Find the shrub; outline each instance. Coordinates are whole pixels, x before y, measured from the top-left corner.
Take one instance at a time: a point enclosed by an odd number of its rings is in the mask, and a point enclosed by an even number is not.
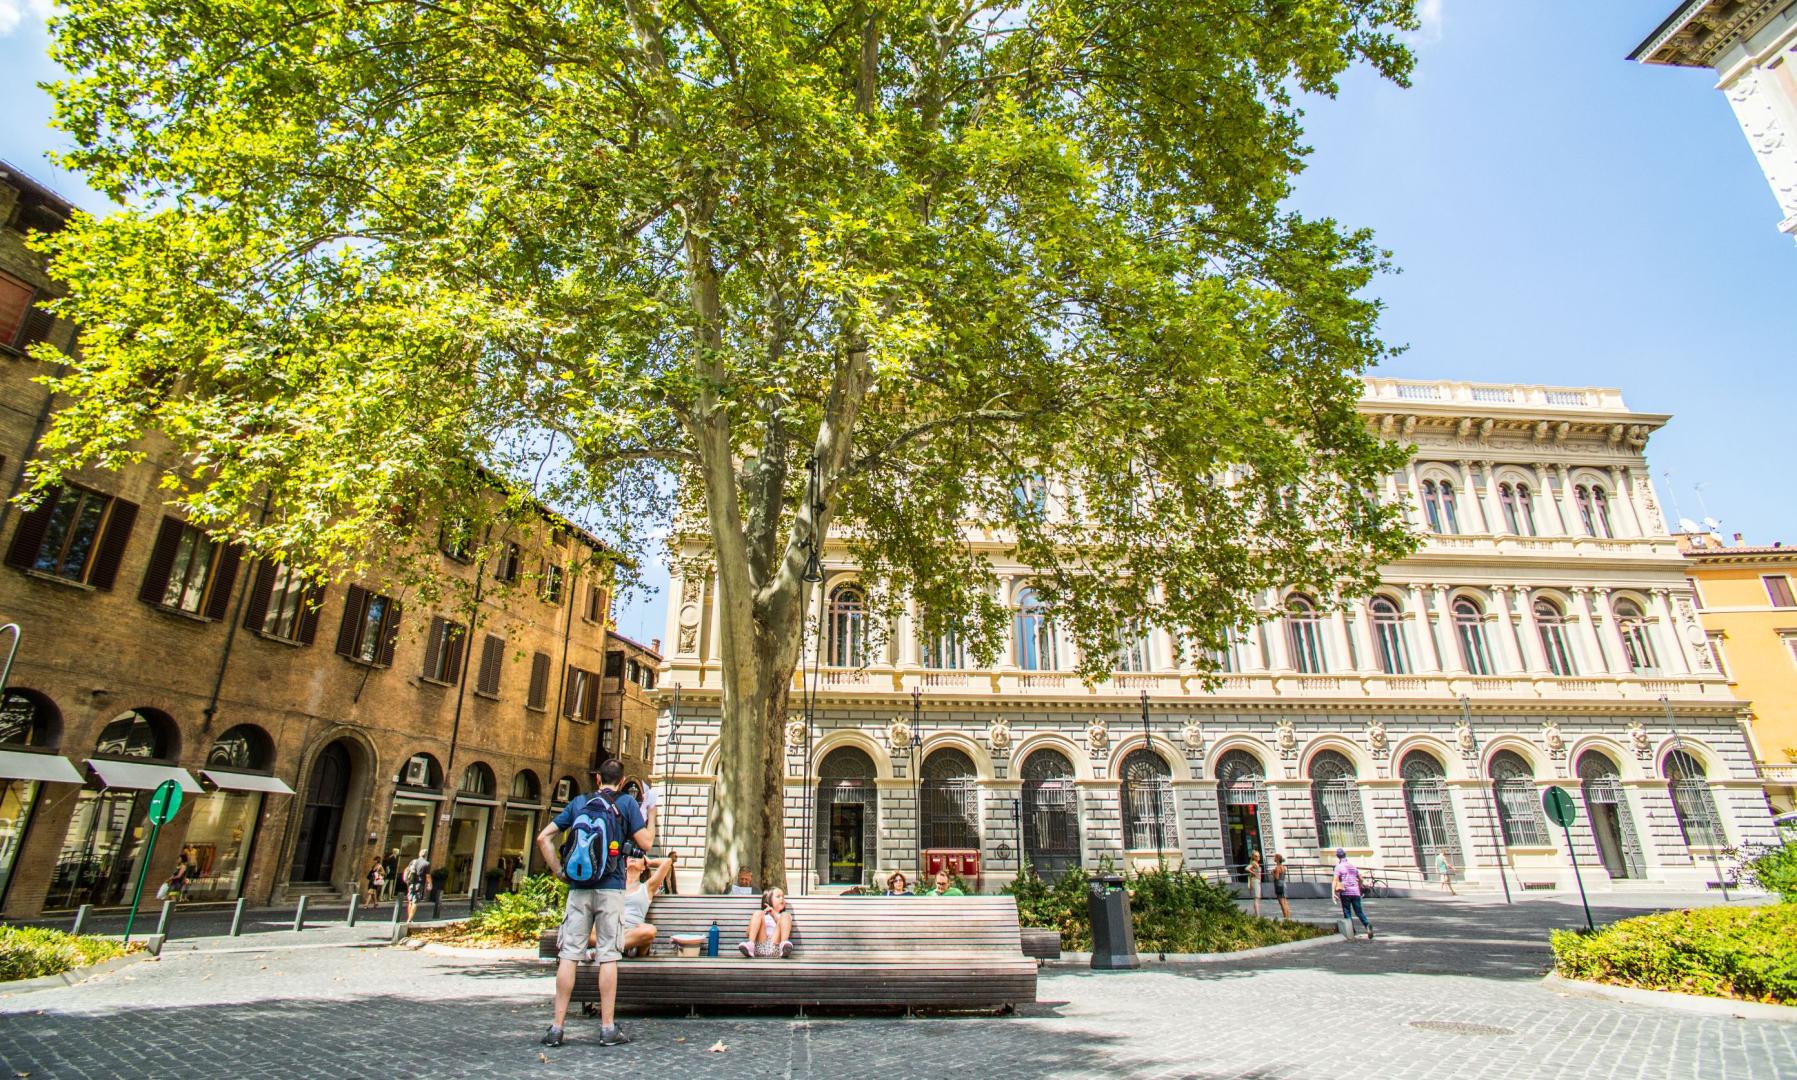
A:
[[[465,925],[466,937],[497,939],[520,944],[534,943],[541,931],[559,926],[563,918],[567,895],[567,884],[547,874],[528,877],[519,889],[501,894],[469,919]]]
[[[1786,844],[1782,846],[1763,848],[1740,863],[1737,876],[1752,885],[1779,894],[1784,903],[1797,903],[1797,844]]]
[[[1128,879],[1134,933],[1139,952],[1224,952],[1320,936],[1331,931],[1308,924],[1259,918],[1240,912],[1229,889],[1197,875],[1153,868]],[[1063,948],[1075,951],[1090,949],[1092,940],[1087,897],[1087,876],[1072,872],[1050,887],[1029,867],[1003,892],[1016,897],[1022,925],[1060,930]],[[1110,872],[1108,862],[1098,872]]]
[[[1063,948],[1079,951],[1090,949],[1091,935],[1087,901],[1087,877],[1077,871],[1066,873],[1053,885],[1044,882],[1033,867],[1026,865],[1017,878],[1001,891],[1017,899],[1020,922],[1023,926],[1059,930]]]
[[[90,936],[77,936],[49,928],[16,927],[0,927],[0,982],[57,974],[123,955],[128,948],[116,941]]]
[[[1797,1005],[1797,903],[1759,907],[1719,907],[1667,912],[1620,921],[1594,934],[1559,930],[1551,936],[1557,972],[1565,977],[1662,990]]]

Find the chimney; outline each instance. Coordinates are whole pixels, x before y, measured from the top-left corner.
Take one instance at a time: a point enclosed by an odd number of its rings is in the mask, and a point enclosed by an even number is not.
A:
[[[1733,536],[1735,544],[1740,545],[1743,543],[1743,534],[1737,531]]]
[[[661,648],[661,638],[652,638],[650,645],[651,650],[659,655]]]

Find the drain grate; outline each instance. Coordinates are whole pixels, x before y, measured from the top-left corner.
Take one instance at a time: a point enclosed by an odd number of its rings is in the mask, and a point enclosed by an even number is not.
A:
[[[1517,1034],[1515,1030],[1498,1026],[1467,1022],[1424,1020],[1414,1020],[1409,1022],[1409,1026],[1422,1030],[1446,1034],[1482,1036],[1513,1036]]]

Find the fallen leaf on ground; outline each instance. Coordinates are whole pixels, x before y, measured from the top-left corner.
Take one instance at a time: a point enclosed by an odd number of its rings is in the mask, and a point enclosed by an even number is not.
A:
[[[549,1059],[545,1053],[539,1052],[539,1062],[544,1063],[548,1063]]]
[[[728,1048],[722,1040],[719,1040],[709,1048],[709,1052],[719,1053],[726,1052]]]

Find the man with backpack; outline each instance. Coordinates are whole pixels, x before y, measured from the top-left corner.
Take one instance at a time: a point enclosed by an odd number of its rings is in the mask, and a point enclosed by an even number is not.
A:
[[[564,1025],[578,963],[586,959],[588,936],[594,937],[594,960],[599,966],[601,1045],[619,1045],[630,1041],[613,1022],[625,892],[625,864],[631,845],[646,852],[654,843],[653,832],[635,798],[617,791],[623,776],[623,763],[613,759],[605,761],[597,772],[598,791],[572,799],[538,835],[537,843],[549,872],[569,883],[568,901],[559,934],[554,1020],[541,1041],[546,1046],[562,1046]],[[557,836],[567,834],[558,851]]]

